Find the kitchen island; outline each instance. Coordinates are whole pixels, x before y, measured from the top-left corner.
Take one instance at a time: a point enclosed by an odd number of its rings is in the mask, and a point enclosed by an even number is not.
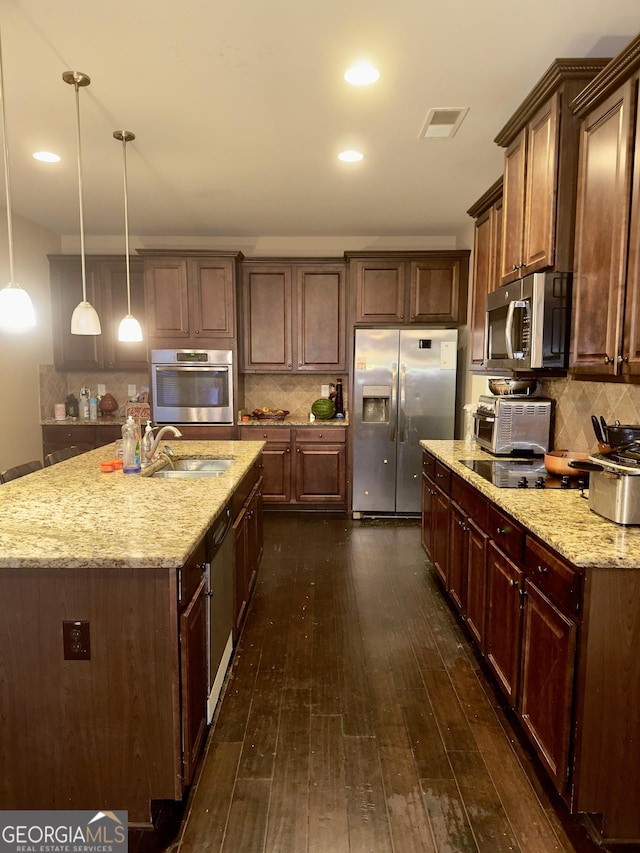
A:
[[[127,809],[131,826],[152,824],[152,800],[181,799],[191,780],[206,728],[206,591],[204,578],[215,520],[230,507],[234,541],[245,542],[239,550],[243,558],[256,547],[245,530],[245,518],[259,519],[260,462],[263,442],[170,441],[176,457],[222,457],[233,462],[220,477],[174,480],[149,476],[168,462],[164,458],[137,475],[100,471],[100,462],[113,456],[111,444],[0,486],[0,767],[0,809]],[[251,514],[245,510],[248,499],[253,500]]]
[[[422,543],[449,598],[552,782],[572,812],[587,815],[596,833],[607,841],[640,842],[640,570],[640,527],[622,527],[593,513],[578,489],[499,488],[493,485],[460,461],[493,458],[473,444],[462,441],[423,441],[423,496]]]

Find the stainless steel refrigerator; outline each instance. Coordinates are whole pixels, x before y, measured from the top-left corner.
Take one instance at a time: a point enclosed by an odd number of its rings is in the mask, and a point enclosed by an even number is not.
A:
[[[457,329],[355,329],[354,386],[349,408],[354,431],[353,493],[352,511],[355,519],[367,514],[389,513],[401,515],[419,513],[421,508],[421,488],[422,452],[418,441],[424,439],[450,439],[454,438],[457,357]]]

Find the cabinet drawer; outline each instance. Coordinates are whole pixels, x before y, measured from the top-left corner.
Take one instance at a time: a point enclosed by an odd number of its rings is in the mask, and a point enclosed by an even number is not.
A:
[[[49,442],[80,442],[93,444],[94,440],[94,427],[86,425],[66,425],[62,426],[52,425],[43,425],[42,430],[43,440]]]
[[[240,429],[240,436],[241,440],[265,441],[276,443],[289,443],[291,440],[291,429],[282,427],[272,427],[252,426],[248,427],[242,426]]]
[[[525,565],[528,578],[560,608],[571,615],[579,612],[580,596],[580,574],[561,558],[531,536],[527,536],[526,542]]]
[[[296,430],[296,442],[306,442],[337,443],[344,443],[346,440],[346,429],[342,427],[329,427],[325,428],[304,428]]]
[[[451,482],[451,470],[436,459],[434,469],[434,482],[448,495],[450,494]]]
[[[457,475],[452,473],[451,482],[451,497],[458,505],[482,527],[485,528],[487,524],[487,509],[488,503],[486,499],[474,488]]]
[[[204,538],[198,545],[183,567],[179,570],[178,599],[179,605],[182,606],[190,602],[196,589],[205,571],[207,555],[206,550],[206,541]]]
[[[423,450],[422,461],[422,472],[432,480],[436,479],[435,478],[435,458],[429,453]]]
[[[514,561],[521,563],[523,557],[525,537],[524,528],[513,519],[494,506],[490,504],[488,508],[488,532],[496,544]]]

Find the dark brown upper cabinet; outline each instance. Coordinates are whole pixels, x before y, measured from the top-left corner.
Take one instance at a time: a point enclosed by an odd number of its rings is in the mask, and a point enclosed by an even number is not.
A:
[[[503,176],[503,206],[500,281],[505,284],[530,273],[545,269],[572,271],[573,257],[579,128],[579,122],[571,110],[571,102],[607,63],[607,59],[589,58],[585,59],[556,59],[495,139],[496,143],[506,149]]]

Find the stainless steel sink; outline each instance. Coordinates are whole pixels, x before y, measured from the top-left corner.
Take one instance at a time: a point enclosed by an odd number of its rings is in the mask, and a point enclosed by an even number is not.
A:
[[[214,458],[180,458],[173,460],[173,468],[168,466],[157,471],[150,475],[153,478],[184,479],[204,477],[218,477],[223,475],[233,463],[234,460]]]

